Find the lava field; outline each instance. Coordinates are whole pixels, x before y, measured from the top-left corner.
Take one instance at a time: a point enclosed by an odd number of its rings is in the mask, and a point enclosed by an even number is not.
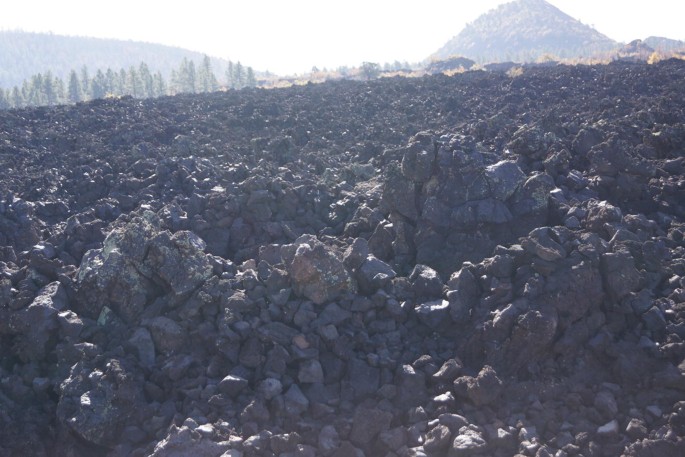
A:
[[[326,457],[425,456],[684,456],[685,447],[685,61],[669,60],[652,65],[618,62],[607,65],[526,68],[521,76],[484,72],[355,82],[343,81],[273,90],[247,90],[149,100],[107,99],[74,106],[0,111],[0,456],[322,456]]]

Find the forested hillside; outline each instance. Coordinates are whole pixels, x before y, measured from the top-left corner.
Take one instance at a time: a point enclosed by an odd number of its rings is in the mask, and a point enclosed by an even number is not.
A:
[[[205,55],[197,65],[194,61],[183,58],[179,66],[171,70],[170,78],[166,78],[158,71],[152,71],[145,61],[136,66],[114,70],[110,68],[100,69],[93,73],[85,65],[78,70],[72,69],[64,80],[50,71],[33,75],[11,89],[6,90],[0,87],[0,109],[19,108],[30,106],[53,106],[109,97],[131,96],[135,98],[150,98],[183,93],[202,93],[213,92],[222,87],[229,89],[238,89],[257,86],[254,70],[237,62],[229,61],[225,72],[218,77],[213,68],[211,58]]]
[[[0,31],[0,88],[8,89],[22,84],[26,80],[39,73],[45,74],[48,70],[55,76],[66,80],[71,70],[85,66],[93,70],[110,68],[114,69],[136,67],[143,62],[166,78],[171,77],[171,71],[179,66],[184,58],[193,61],[199,61],[204,57],[201,53],[175,47],[149,43],[81,37],[64,36],[42,33],[33,33],[18,31]],[[223,74],[228,64],[227,60],[212,57],[212,64],[217,74]]]

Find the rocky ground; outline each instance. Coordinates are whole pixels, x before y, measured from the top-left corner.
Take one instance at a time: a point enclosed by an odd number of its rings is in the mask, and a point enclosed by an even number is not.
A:
[[[128,98],[63,107],[1,112],[0,122],[0,455],[75,456],[515,456],[685,456],[685,61],[668,61],[653,65],[617,63],[606,66],[530,68],[514,78],[497,72],[312,85],[269,91],[255,90],[140,101]]]

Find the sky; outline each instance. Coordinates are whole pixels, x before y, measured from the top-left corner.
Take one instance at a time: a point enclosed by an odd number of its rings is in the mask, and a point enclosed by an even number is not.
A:
[[[308,0],[197,0],[182,2],[166,0],[111,0],[107,1],[77,0],[11,0],[4,3],[0,17],[0,29],[152,42],[181,47],[243,63],[261,71],[267,70],[282,75],[309,72],[313,67],[333,69],[343,66],[356,66],[365,61],[381,63],[399,61],[418,62],[426,59],[477,17],[508,0],[348,0],[344,1]],[[626,1],[622,0],[547,0],[562,11],[618,41],[626,42],[653,35],[685,40],[685,0]]]

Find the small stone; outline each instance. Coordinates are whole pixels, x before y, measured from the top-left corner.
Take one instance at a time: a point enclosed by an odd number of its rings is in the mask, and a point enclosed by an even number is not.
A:
[[[268,400],[278,395],[282,392],[282,383],[278,379],[272,378],[267,378],[259,384],[257,391],[262,395],[264,399]]]
[[[286,412],[294,416],[298,416],[307,410],[309,406],[309,401],[298,386],[297,384],[292,384],[284,396],[284,400]]]
[[[324,380],[324,375],[322,367],[319,361],[314,359],[309,359],[311,360],[306,360],[301,363],[298,375],[298,380],[303,383],[322,383]]]
[[[467,429],[464,432],[455,437],[449,450],[448,457],[463,457],[485,452],[487,448],[487,443],[479,432]]]
[[[643,420],[632,418],[626,428],[626,434],[634,440],[641,439],[646,437],[648,433],[648,430]]]
[[[460,415],[452,413],[442,413],[438,418],[440,424],[445,425],[454,433],[458,432],[462,427],[469,425],[468,420],[464,417]]]
[[[423,446],[428,453],[436,453],[444,451],[450,445],[451,431],[446,425],[437,425],[426,434]]]
[[[661,418],[663,414],[663,412],[659,406],[655,405],[651,405],[646,407],[646,411],[651,415],[656,418]]]
[[[231,397],[235,397],[248,385],[248,381],[240,376],[232,375],[228,375],[219,382],[219,390],[223,393]]]
[[[617,420],[613,420],[601,426],[597,430],[597,435],[602,438],[609,438],[617,436],[619,431],[619,424]]]
[[[444,362],[440,369],[434,374],[431,376],[434,380],[442,382],[453,382],[460,373],[463,368],[463,364],[460,360],[456,359],[449,359]]]
[[[420,304],[415,307],[415,312],[422,323],[433,329],[437,329],[450,323],[449,316],[450,318],[450,303],[446,300],[440,300],[432,301]]]
[[[358,407],[355,412],[353,420],[353,424],[349,439],[354,443],[360,445],[364,445],[370,442],[381,432],[387,430],[393,417],[392,413],[378,409],[371,409],[362,407]]]

